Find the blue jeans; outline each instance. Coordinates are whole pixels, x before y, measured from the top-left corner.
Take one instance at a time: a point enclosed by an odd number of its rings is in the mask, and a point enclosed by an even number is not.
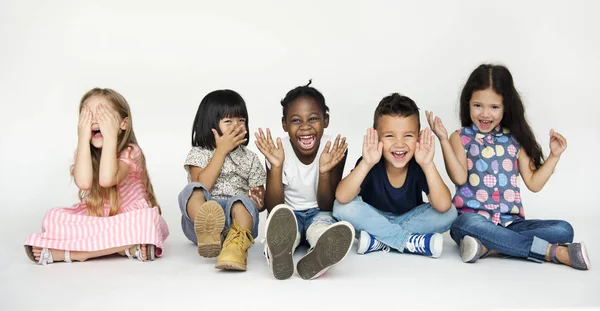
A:
[[[185,186],[178,197],[179,206],[182,214],[181,223],[184,235],[193,243],[197,244],[197,238],[194,229],[194,225],[193,221],[189,216],[187,212],[187,204],[193,192],[197,189],[202,189],[205,201],[214,200],[223,208],[225,216],[225,226],[223,229],[223,233],[232,225],[231,212],[232,205],[239,200],[250,214],[253,220],[253,227],[251,231],[254,238],[258,237],[259,213],[253,201],[248,196],[242,195],[234,196],[228,199],[217,199],[212,197],[207,189],[201,183],[193,182]]]
[[[362,230],[367,232],[383,243],[403,253],[406,244],[412,234],[442,233],[450,229],[453,222],[456,218],[457,212],[454,206],[446,212],[441,213],[436,210],[428,203],[422,204],[403,214],[399,215],[381,211],[363,201],[361,197],[357,196],[354,200],[346,204],[341,204],[337,200],[334,202],[333,215],[336,219],[350,222],[355,228],[357,233]]]
[[[573,239],[574,233],[572,226],[566,221],[558,220],[518,220],[505,227],[500,225],[496,225],[483,216],[472,212],[461,214],[452,226],[450,234],[454,241],[459,244],[463,237],[466,235],[476,238],[487,248],[509,256],[525,258],[538,262],[543,262],[549,243],[571,243]]]
[[[307,240],[307,231],[310,226],[314,224],[320,224],[320,223],[329,225],[334,223],[337,221],[331,216],[331,212],[322,211],[318,208],[314,208],[306,210],[294,210],[298,226],[298,231],[300,234],[300,240],[297,242],[300,244],[306,244]],[[315,240],[313,243],[317,241]]]

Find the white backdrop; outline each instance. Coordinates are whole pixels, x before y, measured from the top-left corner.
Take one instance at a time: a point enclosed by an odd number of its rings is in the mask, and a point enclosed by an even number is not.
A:
[[[424,109],[431,109],[441,116],[450,130],[459,127],[457,106],[460,90],[472,69],[482,62],[502,63],[509,67],[525,103],[530,123],[547,155],[549,128],[554,128],[566,136],[570,144],[550,182],[540,194],[534,196],[524,190],[524,205],[529,216],[569,218],[570,213],[597,212],[591,196],[597,189],[598,166],[589,163],[598,153],[599,111],[596,87],[600,81],[600,22],[591,14],[600,8],[597,2],[506,1],[501,3],[475,1],[411,3],[385,2],[307,1],[295,4],[272,1],[224,3],[171,1],[169,6],[158,1],[122,1],[86,3],[75,1],[2,1],[0,7],[0,151],[0,205],[8,215],[32,215],[34,222],[21,224],[36,229],[43,212],[50,207],[74,204],[77,190],[68,173],[77,141],[78,99],[91,87],[110,87],[122,93],[131,105],[135,132],[146,156],[151,177],[166,218],[177,221],[176,195],[186,181],[182,164],[190,146],[191,127],[198,104],[207,91],[226,87],[239,91],[248,103],[251,131],[268,126],[280,135],[281,99],[292,88],[313,79],[313,86],[322,91],[331,110],[330,134],[343,133],[350,140],[346,175],[360,154],[362,135],[372,121],[372,113],[380,98],[392,92],[400,92],[414,99],[422,110],[422,123],[426,123]],[[435,160],[449,186],[453,186],[445,174],[439,143]],[[257,152],[252,139],[250,146]]]
[[[39,291],[54,299],[66,295],[65,286],[72,289],[81,272],[107,276],[105,281],[78,290],[81,295],[100,292],[115,283],[110,276],[127,268],[145,274],[148,268],[172,288],[169,295],[179,300],[178,289],[188,294],[193,288],[213,283],[191,283],[193,273],[215,275],[209,261],[200,261],[185,241],[180,229],[177,196],[187,179],[182,165],[189,149],[192,123],[200,100],[207,92],[225,87],[238,91],[248,103],[251,131],[267,126],[280,136],[281,100],[289,90],[313,78],[313,86],[322,91],[331,110],[330,133],[347,135],[350,149],[345,174],[349,172],[361,152],[362,135],[372,123],[372,112],[381,98],[395,91],[413,98],[422,110],[421,124],[426,124],[423,110],[432,110],[442,117],[449,130],[458,128],[458,99],[461,88],[472,70],[483,61],[508,65],[524,101],[529,121],[547,156],[550,127],[567,136],[569,146],[552,178],[541,193],[533,194],[523,188],[524,206],[529,217],[568,219],[574,225],[577,240],[586,240],[593,262],[594,252],[600,250],[596,227],[599,167],[593,162],[599,153],[598,90],[600,67],[600,2],[596,1],[270,1],[66,1],[33,1],[1,0],[0,5],[0,183],[0,267],[17,267],[0,271],[7,279],[0,295],[5,304],[22,305],[25,301],[48,310],[50,299],[31,300],[25,293]],[[156,194],[172,232],[167,242],[174,255],[153,265],[90,265],[100,270],[68,270],[38,270],[27,260],[21,248],[27,234],[39,230],[42,217],[49,208],[75,204],[77,189],[69,175],[77,140],[78,101],[92,87],[109,87],[121,92],[131,105],[135,132],[145,154]],[[482,280],[477,278],[495,271],[501,278],[517,267],[539,273],[529,277],[532,286],[522,288],[528,293],[512,297],[531,307],[548,297],[578,297],[560,304],[599,305],[597,296],[590,293],[600,285],[592,274],[574,274],[571,270],[509,261],[472,268],[461,265],[454,245],[446,243],[447,257],[436,264],[409,256],[385,257],[389,265],[402,261],[432,269],[441,284],[455,284],[457,289]],[[369,277],[400,278],[404,270],[384,272],[353,255],[332,279],[350,278],[355,281],[336,283],[350,298]],[[266,282],[270,280],[260,253],[262,246],[254,246],[250,256],[252,271]],[[123,274],[124,293],[135,287],[140,297],[158,290]],[[33,278],[43,271],[55,279],[67,278],[56,288],[41,287]],[[553,275],[563,279],[578,275],[580,287],[555,288]],[[264,284],[283,296],[308,288],[291,284],[280,287]],[[428,295],[426,283],[406,283],[402,290],[420,289],[410,295]],[[444,170],[438,141],[435,161],[449,187],[455,192]],[[369,289],[392,295],[387,284],[371,283]],[[312,298],[332,283],[313,283]],[[188,268],[190,279],[174,270],[173,262]],[[445,301],[454,301],[456,291],[438,292]],[[138,301],[114,292],[130,308]],[[230,282],[222,273],[210,282]],[[254,283],[254,273],[238,278]],[[405,300],[402,304],[416,306],[420,300]],[[195,269],[200,262],[207,268]],[[252,138],[250,148],[257,151]],[[322,297],[322,303],[334,303]],[[377,297],[367,300],[377,304]]]

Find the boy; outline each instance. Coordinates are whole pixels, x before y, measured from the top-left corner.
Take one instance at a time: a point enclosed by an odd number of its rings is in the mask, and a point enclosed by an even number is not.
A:
[[[433,162],[434,152],[434,137],[429,128],[420,132],[419,110],[414,101],[406,96],[395,93],[382,99],[375,111],[373,128],[368,129],[364,139],[362,154],[352,172],[340,182],[337,188],[333,212],[335,218],[349,222],[360,232],[358,254],[364,254],[380,250],[388,251],[392,248],[398,251],[424,255],[436,258],[442,254],[443,238],[440,233],[449,230],[457,214],[456,209],[452,206],[450,191],[443,181]],[[423,203],[422,192],[427,193],[429,203]]]

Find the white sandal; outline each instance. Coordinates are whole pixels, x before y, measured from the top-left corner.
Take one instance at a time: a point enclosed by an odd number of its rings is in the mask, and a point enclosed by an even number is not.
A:
[[[25,246],[26,252],[27,254],[30,259],[40,265],[44,265],[44,266],[48,264],[54,263],[54,261],[51,253],[49,249],[47,248],[42,248],[39,261],[36,261],[33,252],[33,247],[28,245]],[[69,250],[65,250],[64,257],[64,262],[69,263],[71,263],[70,252]]]
[[[125,249],[125,253],[129,259],[137,259],[143,262],[146,261],[153,261],[155,258],[155,245],[150,244],[146,245],[146,255],[147,259],[145,261],[143,258],[141,251],[141,246],[139,243],[138,245],[134,245],[132,248],[134,249],[134,254],[132,255],[129,248]]]

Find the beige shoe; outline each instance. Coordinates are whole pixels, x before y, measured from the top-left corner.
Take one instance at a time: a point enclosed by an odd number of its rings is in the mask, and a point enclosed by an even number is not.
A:
[[[247,267],[248,249],[255,243],[250,230],[239,227],[234,220],[234,223],[229,230],[226,238],[223,244],[223,248],[217,259],[216,265],[215,267],[219,269],[232,270],[246,271]]]
[[[210,258],[218,256],[221,250],[221,236],[225,223],[225,217],[222,206],[215,201],[210,200],[204,203],[195,215],[194,224],[194,228],[198,243],[198,254],[201,256]]]

